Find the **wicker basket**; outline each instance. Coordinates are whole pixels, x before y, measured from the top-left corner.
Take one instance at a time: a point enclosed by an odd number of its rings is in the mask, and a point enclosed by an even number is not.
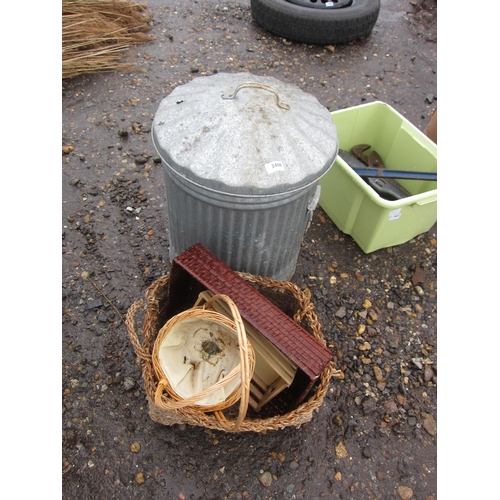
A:
[[[165,391],[155,372],[153,360],[154,345],[165,320],[162,315],[168,296],[169,274],[155,281],[146,291],[145,299],[134,302],[127,312],[126,323],[132,345],[141,363],[144,385],[149,407],[149,413],[152,420],[163,425],[184,424],[195,425],[224,431],[237,432],[253,431],[258,432],[281,429],[290,426],[298,427],[311,420],[314,411],[320,407],[326,394],[332,377],[343,379],[343,373],[336,369],[333,361],[326,366],[305,401],[297,407],[287,413],[268,417],[250,417],[245,414],[248,394],[241,397],[239,408],[235,409],[236,404],[224,411],[204,412],[192,405],[179,404]],[[289,282],[279,281],[238,272],[237,274],[255,287],[261,293],[289,315],[297,324],[301,325],[313,335],[321,344],[326,345],[309,293]],[[139,315],[143,316],[142,328],[136,332],[136,320]]]
[[[197,307],[193,307],[174,316],[161,328],[154,344],[152,359],[154,371],[159,382],[155,395],[155,404],[165,410],[173,410],[189,407],[200,412],[219,412],[240,401],[239,415],[235,425],[239,426],[245,417],[248,408],[249,392],[249,387],[255,366],[255,356],[252,346],[247,340],[245,329],[239,312],[233,301],[227,296],[219,294],[213,297],[204,305]],[[188,324],[186,329],[189,333],[184,336],[187,344],[194,345],[194,338],[196,334],[190,331],[189,322],[194,320],[199,321],[208,326],[216,324],[220,329],[231,332],[237,342],[237,348],[240,362],[223,378],[193,395],[182,397],[172,385],[167,373],[163,368],[160,357],[160,349],[163,343],[174,331],[176,327]],[[238,386],[226,397],[222,401],[211,404],[205,403],[206,399],[218,393],[233,382]],[[232,315],[231,319],[213,310],[211,305],[218,300],[222,300],[227,304]],[[207,360],[211,370],[210,357],[201,348],[201,354],[199,360],[203,363]],[[222,353],[221,357],[213,355],[222,361],[228,358],[227,353]],[[170,397],[162,397],[165,390]]]

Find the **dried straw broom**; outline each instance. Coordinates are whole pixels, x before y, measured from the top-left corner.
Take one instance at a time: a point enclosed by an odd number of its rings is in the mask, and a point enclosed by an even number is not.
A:
[[[62,79],[68,78],[87,73],[131,68],[133,64],[121,62],[128,48],[132,45],[146,42],[152,39],[146,32],[150,29],[148,23],[150,17],[145,14],[146,6],[129,2],[125,0],[62,0]]]

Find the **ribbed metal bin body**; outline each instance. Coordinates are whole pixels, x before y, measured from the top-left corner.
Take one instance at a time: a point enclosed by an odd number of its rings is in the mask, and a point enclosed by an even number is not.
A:
[[[170,243],[169,255],[171,260],[193,244],[200,243],[232,269],[249,272],[255,275],[271,277],[278,280],[288,280],[294,272],[303,237],[317,201],[317,183],[292,193],[264,196],[240,196],[209,190],[186,180],[165,163],[164,169],[169,219]]]
[[[170,246],[169,255],[171,260],[191,246],[199,242],[232,269],[281,280],[289,279],[294,272],[303,237],[319,199],[319,180],[334,163],[338,150],[337,132],[329,111],[313,97],[290,85],[269,77],[259,77],[246,73],[220,74],[196,78],[187,84],[176,88],[161,102],[153,122],[152,137],[163,164],[166,191]]]

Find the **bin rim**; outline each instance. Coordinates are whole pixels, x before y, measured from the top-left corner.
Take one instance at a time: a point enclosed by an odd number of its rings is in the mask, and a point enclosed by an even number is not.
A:
[[[286,189],[264,193],[257,192],[249,194],[245,193],[218,189],[204,185],[196,181],[185,175],[177,169],[173,168],[163,157],[158,149],[156,142],[156,138],[153,135],[153,143],[156,150],[160,156],[164,168],[168,168],[170,172],[174,173],[177,178],[182,178],[183,180],[191,185],[195,186],[202,191],[235,198],[252,199],[265,199],[274,198],[282,196],[285,197],[308,190],[312,186],[316,185],[328,172],[334,165],[338,156],[338,146],[337,149],[337,153],[330,166],[323,171],[314,179],[299,186],[295,186],[291,189]],[[286,185],[281,186],[286,188]]]

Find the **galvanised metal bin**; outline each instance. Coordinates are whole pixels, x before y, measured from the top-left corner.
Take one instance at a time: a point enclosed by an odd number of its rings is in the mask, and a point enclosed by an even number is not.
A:
[[[154,118],[152,130],[153,141],[162,161],[165,179],[171,260],[193,244],[200,243],[232,269],[281,280],[289,279],[295,270],[302,239],[318,202],[320,193],[319,180],[332,166],[338,153],[337,129],[328,110],[314,97],[296,87],[273,78],[243,73],[231,74],[222,73],[211,76],[195,78],[187,84],[177,87],[161,101]]]

